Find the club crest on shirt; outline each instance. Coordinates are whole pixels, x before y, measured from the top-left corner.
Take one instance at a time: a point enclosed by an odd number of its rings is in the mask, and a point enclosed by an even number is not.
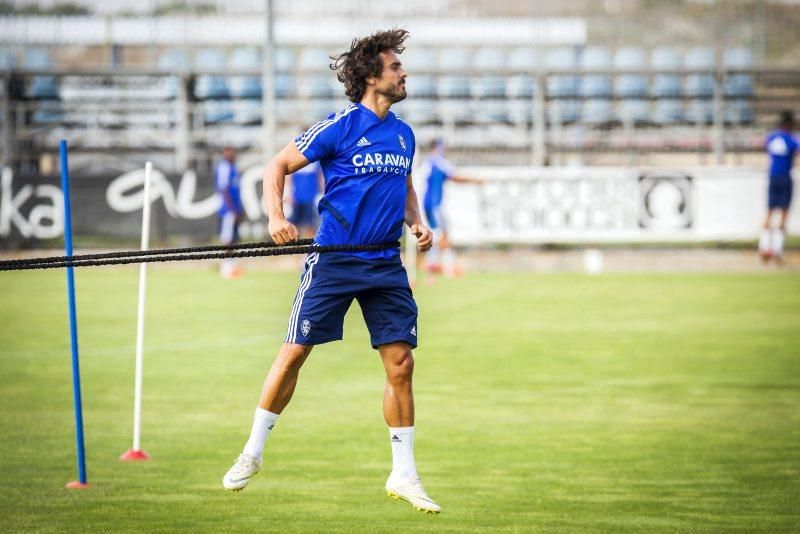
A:
[[[398,140],[404,152],[405,150],[406,152],[407,148],[405,140],[402,135],[398,134]]]
[[[304,319],[301,324],[301,331],[304,336],[306,336],[309,334],[311,326],[309,321],[308,319]]]

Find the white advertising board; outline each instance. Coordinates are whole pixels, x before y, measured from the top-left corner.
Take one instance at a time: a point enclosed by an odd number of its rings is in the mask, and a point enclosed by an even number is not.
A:
[[[446,183],[444,210],[451,240],[458,245],[512,243],[645,242],[731,240],[755,239],[762,224],[767,202],[767,179],[764,170],[729,167],[700,167],[677,169],[659,169],[608,167],[555,168],[507,167],[472,167],[459,169],[459,174],[487,179],[484,185]],[[800,217],[796,210],[791,210],[788,228],[790,233],[800,233]]]

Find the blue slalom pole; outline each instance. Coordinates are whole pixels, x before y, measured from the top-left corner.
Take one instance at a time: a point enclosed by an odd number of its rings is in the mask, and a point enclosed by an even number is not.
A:
[[[67,483],[67,488],[81,488],[87,486],[85,459],[81,393],[76,311],[74,284],[74,272],[72,266],[67,266],[67,281],[69,312],[70,334],[72,361],[74,405],[78,468],[79,472],[79,481]],[[67,140],[60,140],[61,183],[64,203],[64,223],[65,255],[69,257],[73,256],[69,179]]]

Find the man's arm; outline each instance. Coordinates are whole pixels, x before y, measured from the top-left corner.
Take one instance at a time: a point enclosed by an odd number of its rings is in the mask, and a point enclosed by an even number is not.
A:
[[[428,251],[431,247],[433,243],[433,237],[431,231],[422,222],[418,199],[417,195],[414,188],[411,175],[407,175],[407,192],[405,208],[405,221],[411,231],[418,239],[418,251],[423,252]]]
[[[275,244],[284,244],[296,240],[298,236],[296,227],[286,220],[283,209],[283,196],[287,174],[293,173],[310,163],[297,148],[294,142],[290,142],[267,164],[263,176],[263,201],[269,220],[269,232]]]
[[[486,180],[485,179],[479,178],[468,177],[460,175],[453,175],[448,178],[457,183],[485,184]]]

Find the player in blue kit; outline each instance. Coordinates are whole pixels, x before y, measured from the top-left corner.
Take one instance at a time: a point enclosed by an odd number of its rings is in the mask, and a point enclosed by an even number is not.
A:
[[[324,187],[324,180],[320,164],[316,161],[287,177],[288,181],[286,188],[291,189],[291,194],[284,197],[284,203],[288,202],[291,206],[291,216],[287,218],[298,230],[298,234],[301,239],[310,238],[314,236],[316,230],[317,212],[316,200],[318,195]]]
[[[788,211],[791,201],[793,189],[793,183],[791,175],[794,157],[798,150],[798,140],[793,136],[794,118],[792,111],[783,111],[781,115],[778,129],[768,135],[765,142],[765,147],[770,159],[768,199],[768,209],[759,241],[759,254],[765,262],[772,257],[779,261],[782,259],[786,222]],[[777,229],[770,228],[775,211],[779,214],[779,221]]]
[[[428,157],[420,170],[422,175],[426,177],[426,187],[423,202],[427,221],[436,238],[431,250],[425,255],[426,269],[432,273],[442,272],[445,276],[453,277],[459,274],[454,251],[449,240],[446,218],[442,208],[445,182],[482,184],[485,180],[463,176],[445,157],[445,151],[444,142],[439,139],[431,143]]]
[[[321,223],[314,240],[320,245],[373,244],[400,239],[404,222],[418,239],[418,250],[427,251],[433,242],[430,230],[422,223],[418,201],[410,176],[416,140],[410,127],[389,111],[391,105],[406,98],[406,73],[399,59],[409,32],[395,28],[353,41],[350,50],[337,57],[331,68],[336,70],[351,104],[313,127],[282,149],[267,166],[264,173],[264,195],[269,214],[269,229],[272,239],[279,244],[292,242],[299,236],[296,228],[284,215],[282,201],[286,176],[318,160],[325,176],[325,193],[319,203]],[[387,374],[382,405],[393,455],[392,469],[385,486],[389,495],[406,500],[421,512],[438,513],[442,509],[427,495],[416,472],[413,450],[414,430],[414,404],[412,388],[413,350],[417,345],[417,310],[397,248],[375,252],[310,254],[290,314],[287,336],[264,382],[249,439],[239,457],[223,479],[224,488],[240,491],[261,468],[264,444],[277,419],[292,397],[300,369],[316,344],[342,339],[343,318],[354,298],[358,300],[370,335],[372,347],[377,349]]]
[[[219,234],[220,242],[224,245],[233,245],[239,240],[238,227],[244,215],[240,189],[240,177],[236,164],[236,150],[231,146],[224,146],[222,153],[222,158],[215,167],[215,190],[222,203],[218,209],[219,223]],[[231,279],[240,277],[243,273],[233,258],[222,260],[220,268],[220,275],[224,278]]]

